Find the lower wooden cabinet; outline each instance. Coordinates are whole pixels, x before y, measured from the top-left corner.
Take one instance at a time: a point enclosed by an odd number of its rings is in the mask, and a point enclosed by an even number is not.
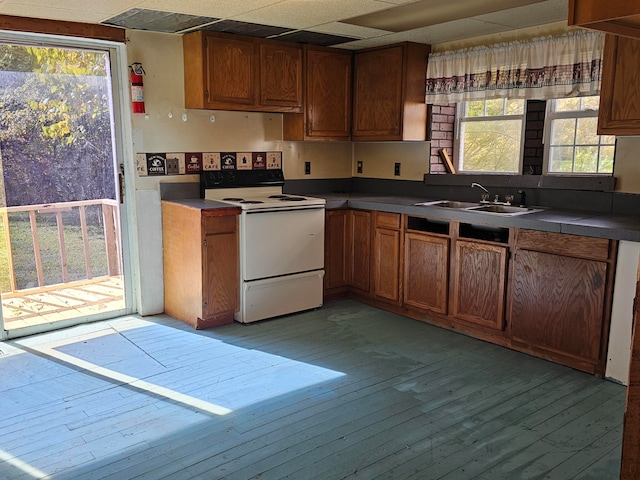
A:
[[[517,233],[511,273],[510,306],[508,314],[509,334],[513,342],[525,345],[532,351],[547,356],[561,355],[566,359],[563,363],[588,371],[602,374],[604,370],[610,318],[613,277],[617,243],[611,240],[519,229]]]
[[[375,212],[375,224],[373,246],[373,255],[374,295],[377,299],[397,304],[401,304],[400,264],[402,239],[400,227],[400,214],[381,212]]]
[[[202,329],[233,322],[233,315],[238,309],[239,287],[238,219],[239,209],[229,209],[237,212],[224,214],[222,209],[204,209],[169,201],[162,201],[164,285],[165,312],[197,329]]]
[[[462,320],[499,330],[503,328],[504,318],[508,247],[465,240],[456,240],[455,245],[455,255],[452,261],[452,282],[451,315]]]
[[[325,264],[324,287],[325,296],[346,291],[349,285],[349,257],[350,253],[349,242],[349,210],[328,210],[325,216]]]
[[[371,244],[372,230],[371,211],[351,210],[349,213],[349,230],[348,234],[349,250],[349,283],[351,288],[358,293],[367,296],[371,294]]]
[[[586,359],[595,360],[599,358],[605,303],[607,263],[603,262],[527,250],[518,250],[513,261],[513,274],[510,319],[511,336],[516,340],[532,345]]]
[[[446,314],[448,301],[449,244],[450,240],[448,238],[413,232],[406,232],[405,237],[404,274],[403,290],[404,304],[423,309]]]

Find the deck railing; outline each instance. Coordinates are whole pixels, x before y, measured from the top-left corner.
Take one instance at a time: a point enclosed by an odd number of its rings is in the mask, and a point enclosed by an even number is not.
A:
[[[89,245],[89,237],[86,208],[95,205],[101,206],[102,219],[108,276],[121,275],[121,247],[120,242],[118,201],[109,199],[90,200],[0,208],[0,215],[2,219],[2,228],[6,246],[10,285],[10,292],[17,292],[17,287],[10,233],[9,213],[28,213],[31,230],[31,239],[39,288],[45,286],[43,266],[38,233],[38,224],[36,214],[55,214],[55,218],[57,229],[61,271],[61,278],[63,283],[69,282],[69,275],[67,267],[67,252],[65,244],[63,213],[77,208],[79,216],[84,258],[86,269],[86,279],[92,279],[93,275]]]

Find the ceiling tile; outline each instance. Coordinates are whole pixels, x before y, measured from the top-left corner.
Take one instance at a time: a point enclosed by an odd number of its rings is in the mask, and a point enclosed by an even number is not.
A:
[[[4,15],[23,16],[46,19],[92,23],[99,23],[105,18],[111,16],[111,14],[98,11],[73,10],[41,5],[37,7],[20,5],[9,3],[3,3],[0,13]]]
[[[321,46],[330,46],[349,42],[354,40],[354,38],[332,35],[316,32],[301,30],[291,32],[277,37],[275,38],[278,40]]]
[[[264,38],[285,33],[291,31],[291,29],[270,26],[232,20],[223,20],[207,26],[203,28],[205,30],[237,34]]]
[[[374,0],[324,0],[320,2],[316,0],[284,0],[283,2],[234,17],[233,19],[257,23],[263,23],[298,29],[307,29],[314,26],[339,20],[363,13],[373,12],[393,6],[388,4],[383,4]]]
[[[123,27],[130,29],[147,30],[168,33],[173,33],[210,23],[219,19],[208,17],[196,16],[184,14],[142,9],[133,9],[104,21],[103,23]]]
[[[488,15],[481,15],[472,18],[490,23],[492,23],[509,26],[513,28],[524,28],[532,26],[560,21],[567,21],[568,4],[568,0],[549,0],[538,4],[514,8],[498,12]]]
[[[330,22],[330,23],[319,25],[308,30],[312,31],[360,39],[379,37],[380,36],[390,34],[386,31],[337,22]]]
[[[284,0],[178,0],[142,0],[137,7],[142,8],[184,13],[222,18],[228,18],[243,14],[265,7],[281,3]],[[270,23],[263,20],[259,20],[253,23]]]

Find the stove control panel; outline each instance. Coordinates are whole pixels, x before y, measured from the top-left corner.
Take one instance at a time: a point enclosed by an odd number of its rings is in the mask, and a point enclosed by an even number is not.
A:
[[[204,189],[217,188],[251,187],[268,186],[282,186],[284,183],[284,175],[282,169],[266,169],[264,170],[233,170],[203,171],[200,175],[200,195],[202,199],[205,196]]]

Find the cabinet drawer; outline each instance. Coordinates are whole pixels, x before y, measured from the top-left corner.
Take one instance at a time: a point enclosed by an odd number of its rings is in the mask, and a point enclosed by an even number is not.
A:
[[[375,219],[375,227],[381,227],[393,229],[400,229],[400,214],[383,212],[376,212]]]
[[[574,235],[519,229],[517,232],[516,243],[516,248],[557,254],[566,256],[606,261],[609,257],[610,248],[610,240],[606,239],[579,236]]]
[[[237,217],[236,215],[231,215],[229,216],[217,216],[205,217],[203,218],[204,230],[204,235],[209,234],[232,233],[236,231]]]

